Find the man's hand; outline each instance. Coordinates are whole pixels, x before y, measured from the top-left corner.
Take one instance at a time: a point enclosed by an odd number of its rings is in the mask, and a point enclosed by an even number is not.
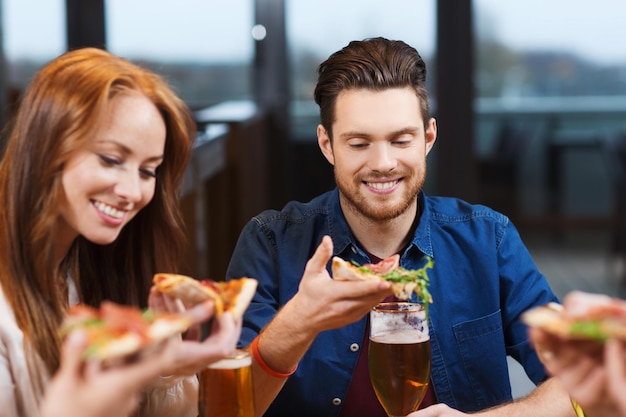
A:
[[[390,282],[373,280],[369,281],[345,281],[333,280],[327,271],[326,267],[332,255],[333,245],[330,237],[325,236],[313,256],[307,263],[297,294],[289,302],[285,307],[298,317],[301,323],[306,323],[307,330],[316,333],[325,330],[341,327],[359,320],[387,295],[392,295]]]
[[[455,417],[466,416],[467,414],[461,412],[453,409],[444,404],[436,404],[421,410],[411,413],[406,417]]]
[[[333,252],[333,245],[329,236],[325,236],[311,258],[307,263],[297,292],[291,300],[287,302],[259,336],[258,347],[260,354],[267,366],[278,372],[286,372],[294,368],[303,356],[319,332],[344,326],[360,319],[370,311],[372,307],[392,293],[389,282],[379,281],[336,281],[331,278],[326,268]],[[262,415],[281,389],[287,378],[278,379],[269,375],[253,362],[253,378],[255,389],[255,415]]]

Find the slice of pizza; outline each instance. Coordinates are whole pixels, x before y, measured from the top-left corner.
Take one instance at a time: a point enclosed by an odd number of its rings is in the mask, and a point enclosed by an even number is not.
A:
[[[228,311],[236,318],[240,318],[248,307],[256,291],[258,283],[256,279],[245,277],[225,281],[199,280],[180,274],[159,273],[154,275],[153,282],[159,291],[171,296],[182,300],[185,305],[189,306],[193,306],[208,300],[213,300],[215,304],[216,312],[219,316],[223,311]]]
[[[626,313],[623,308],[616,308],[612,305],[598,306],[588,311],[585,316],[568,316],[562,305],[555,303],[550,303],[546,305],[535,307],[527,311],[522,315],[522,319],[528,326],[538,328],[557,336],[570,339],[591,340],[604,341],[610,338],[617,338],[626,341]]]
[[[75,329],[84,330],[87,336],[87,347],[84,355],[86,359],[110,360],[144,352],[157,345],[163,340],[187,330],[192,323],[188,318],[178,314],[162,313],[155,313],[150,310],[142,311],[136,307],[120,305],[109,301],[103,301],[99,309],[80,304],[69,308],[60,330],[61,336],[65,336]]]
[[[375,264],[369,264],[359,265],[353,262],[348,262],[337,256],[333,257],[331,268],[333,274],[333,278],[337,280],[369,280],[373,279],[390,281],[392,290],[396,298],[403,300],[409,300],[414,292],[424,303],[432,303],[432,298],[428,290],[429,280],[427,270],[433,267],[434,263],[431,257],[427,257],[427,262],[422,268],[414,270],[409,270],[404,268],[399,265],[399,255],[397,254],[390,257],[386,258]]]

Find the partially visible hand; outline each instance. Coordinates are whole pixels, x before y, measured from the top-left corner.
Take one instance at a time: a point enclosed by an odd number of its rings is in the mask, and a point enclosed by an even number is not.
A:
[[[618,407],[622,409],[622,415],[626,417],[626,402],[623,395],[626,390],[626,366],[622,342],[612,341],[605,343],[596,341],[574,340],[557,336],[536,328],[530,328],[529,337],[548,373],[559,378],[564,387],[573,399],[581,405],[587,416],[619,416]],[[564,314],[570,317],[590,317],[600,312],[626,312],[626,302],[605,295],[584,293],[578,291],[568,294],[564,299]]]
[[[332,241],[329,236],[325,236],[313,256],[307,263],[297,294],[288,303],[290,313],[298,316],[293,319],[303,323],[307,323],[307,329],[316,332],[341,327],[359,320],[374,306],[387,296],[392,294],[390,283],[385,281],[372,280],[364,281],[345,281],[333,280],[327,271],[326,267],[332,255],[333,248]]]
[[[549,374],[557,376],[571,397],[578,402],[588,415],[610,416],[615,415],[615,406],[610,400],[608,390],[606,370],[604,364],[604,344],[596,341],[567,340],[538,329],[529,329],[529,335],[535,346],[540,359],[545,366]]]
[[[451,408],[445,404],[437,404],[428,407],[422,410],[417,411],[409,414],[407,417],[456,417],[464,416],[468,415],[457,410]]]
[[[566,380],[570,380],[569,376],[574,377],[575,375],[581,378],[591,378],[595,381],[600,375],[595,375],[594,368],[602,364],[603,358],[603,344],[597,341],[574,340],[562,338],[537,328],[529,328],[529,336],[535,348],[540,359],[550,374],[557,375],[561,377],[565,376]],[[572,378],[572,380],[578,382],[578,378]]]
[[[242,324],[241,320],[235,320],[230,312],[224,312],[220,316],[215,318],[212,324],[210,334],[206,339],[201,341],[188,339],[180,342],[177,351],[177,355],[174,368],[174,373],[179,374],[191,375],[197,373],[208,365],[234,353],[241,332]],[[212,312],[212,307],[203,304],[186,311],[189,316],[194,317],[196,322],[206,321],[212,314],[207,315],[208,310]]]
[[[607,372],[608,390],[616,407],[618,408],[622,416],[626,416],[626,396],[623,394],[626,393],[626,342],[614,340],[607,342],[605,350],[605,364]]]
[[[41,417],[105,417],[129,415],[139,404],[139,393],[142,388],[161,375],[172,359],[174,354],[172,341],[168,340],[131,363],[105,367],[99,362],[85,362],[81,359],[87,346],[87,339],[85,333],[79,330],[71,333],[65,341],[62,348],[61,367],[50,382],[41,405]]]

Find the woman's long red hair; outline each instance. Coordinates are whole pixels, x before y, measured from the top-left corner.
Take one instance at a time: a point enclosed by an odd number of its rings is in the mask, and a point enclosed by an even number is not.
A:
[[[104,299],[145,307],[152,276],[156,272],[175,271],[179,264],[185,238],[179,204],[179,191],[192,147],[195,127],[188,109],[159,76],[105,51],[93,48],[86,48],[69,52],[50,62],[36,74],[20,105],[0,168],[0,284],[13,309],[18,324],[25,336],[25,349],[40,356],[50,374],[58,368],[60,343],[57,330],[66,309],[67,291],[64,284],[69,273],[77,284],[80,300],[96,307]],[[123,230],[115,243],[105,246],[95,245],[79,236],[60,266],[54,263],[52,251],[58,215],[58,201],[61,194],[61,176],[64,166],[72,152],[84,146],[85,140],[95,133],[114,96],[131,92],[142,94],[151,100],[159,110],[165,122],[167,131],[163,164],[159,169],[154,198]]]

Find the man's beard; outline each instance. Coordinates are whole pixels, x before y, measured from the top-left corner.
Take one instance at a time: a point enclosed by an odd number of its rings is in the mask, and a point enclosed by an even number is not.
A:
[[[335,180],[340,193],[348,205],[345,209],[352,210],[355,214],[364,216],[366,219],[377,222],[383,222],[395,219],[406,212],[416,202],[417,197],[423,186],[425,179],[425,167],[423,173],[417,178],[412,178],[412,183],[408,185],[403,194],[401,201],[391,206],[387,203],[377,204],[371,204],[365,196],[359,192],[361,180],[356,180],[351,177],[351,183],[346,181],[335,173]],[[404,177],[405,185],[408,177]]]

